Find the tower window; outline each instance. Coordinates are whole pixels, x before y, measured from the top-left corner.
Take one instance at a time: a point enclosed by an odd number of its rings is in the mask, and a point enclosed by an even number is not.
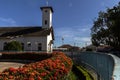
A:
[[[47,10],[44,11],[47,13]]]
[[[47,25],[47,20],[45,20],[45,25]]]

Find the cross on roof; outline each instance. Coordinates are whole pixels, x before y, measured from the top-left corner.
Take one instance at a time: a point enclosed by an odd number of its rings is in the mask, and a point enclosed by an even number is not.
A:
[[[46,0],[46,5],[48,6],[49,3],[48,0]]]

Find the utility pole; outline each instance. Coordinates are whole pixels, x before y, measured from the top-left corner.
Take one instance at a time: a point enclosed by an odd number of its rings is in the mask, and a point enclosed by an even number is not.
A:
[[[85,46],[87,47],[87,42],[85,42]]]
[[[64,38],[62,36],[62,46],[64,43]]]

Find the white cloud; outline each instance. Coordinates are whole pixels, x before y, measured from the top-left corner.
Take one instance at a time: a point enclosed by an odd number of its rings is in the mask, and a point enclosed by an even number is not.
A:
[[[55,31],[56,36],[60,37],[69,38],[74,36],[74,30],[73,30],[70,28],[57,28]]]
[[[79,45],[81,47],[86,46],[87,43],[87,45],[91,44],[91,37],[89,37],[90,35],[90,27],[92,26],[88,25],[83,25],[85,26],[79,26],[65,27],[55,28],[55,35],[57,38],[57,42],[59,42],[61,45],[61,40],[62,36],[64,39],[64,43],[72,44],[72,46],[74,42],[75,43]],[[57,44],[59,43],[55,43]]]
[[[73,38],[77,36],[85,36],[83,35],[87,36],[85,35],[89,36],[90,34],[90,27],[89,29],[90,25],[85,25],[87,26],[81,26],[83,27],[79,26],[65,27],[56,28],[55,31],[56,36],[60,37]]]
[[[74,40],[82,42],[91,42],[91,37],[75,37]]]
[[[90,29],[88,28],[84,28],[80,29],[82,32],[90,31]]]
[[[90,39],[92,38],[88,37],[83,37],[82,36],[81,41],[90,42],[91,40]]]
[[[6,18],[0,17],[0,21],[5,22],[11,24],[16,24],[16,21],[11,18]]]
[[[80,47],[84,47],[91,44],[91,37],[75,37],[74,39],[76,43],[76,44],[80,44]]]
[[[89,32],[90,32],[90,29],[92,25],[88,24],[89,25],[82,25],[80,29],[80,26],[76,27],[78,28],[78,31],[82,32],[86,32],[84,33]]]

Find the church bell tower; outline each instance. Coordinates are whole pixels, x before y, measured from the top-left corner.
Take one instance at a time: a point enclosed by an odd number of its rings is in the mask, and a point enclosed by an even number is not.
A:
[[[52,15],[53,11],[52,7],[48,6],[44,6],[46,7],[41,7],[42,15],[42,28],[48,28],[52,27]]]

